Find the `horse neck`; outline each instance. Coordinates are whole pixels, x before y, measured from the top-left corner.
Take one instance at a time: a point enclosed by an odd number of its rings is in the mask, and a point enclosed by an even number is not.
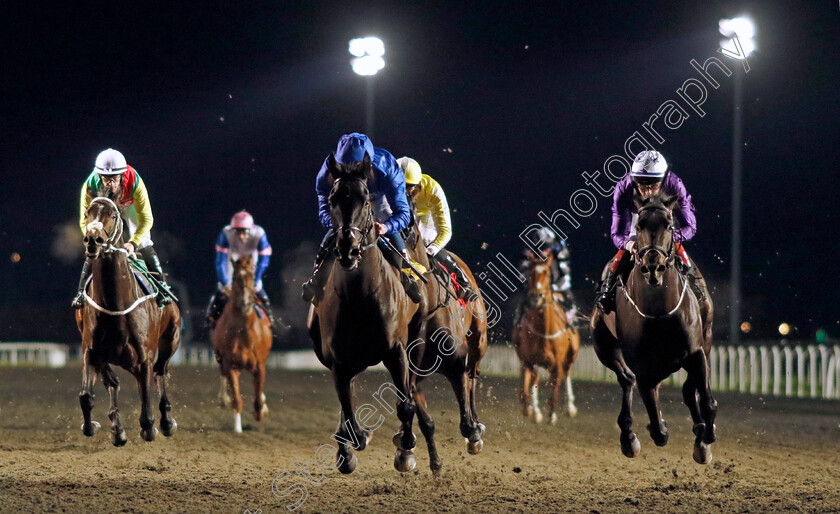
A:
[[[682,289],[678,273],[674,265],[668,267],[663,277],[663,284],[656,288],[647,282],[638,266],[634,266],[627,283],[628,291],[643,312],[650,313],[664,313],[674,308],[679,300]]]
[[[125,308],[139,296],[127,258],[122,252],[114,252],[91,260],[92,281],[91,295],[95,302],[109,309],[118,309]]]

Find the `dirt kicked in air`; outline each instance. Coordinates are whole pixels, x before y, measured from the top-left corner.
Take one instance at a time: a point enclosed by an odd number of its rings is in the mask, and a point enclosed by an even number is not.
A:
[[[116,449],[108,442],[108,395],[98,381],[94,417],[103,427],[93,439],[82,436],[79,404],[80,368],[57,370],[5,368],[0,393],[0,510],[25,512],[177,512],[288,512],[285,507],[300,497],[304,488],[309,494],[297,512],[421,511],[778,511],[783,510],[840,511],[840,402],[780,399],[720,393],[714,460],[709,466],[696,465],[691,456],[693,440],[690,421],[678,389],[662,389],[662,409],[672,435],[666,448],[655,447],[644,427],[649,423],[637,394],[634,405],[634,428],[642,444],[641,456],[631,460],[621,456],[616,422],[620,392],[617,384],[575,383],[579,415],[573,419],[562,416],[556,426],[532,424],[519,416],[517,380],[483,377],[478,404],[480,419],[487,427],[483,452],[471,457],[458,430],[458,409],[448,384],[438,376],[424,384],[444,467],[437,478],[429,470],[425,444],[415,422],[417,469],[402,476],[393,469],[394,447],[391,440],[398,424],[395,414],[388,414],[366,450],[358,452],[359,468],[349,477],[330,472],[319,487],[295,474],[296,463],[313,462],[319,445],[328,444],[338,421],[338,402],[328,374],[269,371],[265,389],[270,412],[260,425],[243,412],[244,434],[233,434],[231,413],[217,406],[218,370],[173,367],[170,394],[179,428],[175,436],[146,443],[139,438],[139,401],[133,379],[121,370],[121,413],[129,444]],[[367,372],[356,386],[357,405],[367,402],[387,375]],[[291,472],[279,489],[299,483],[298,493],[280,498],[271,493],[272,481],[285,470]],[[242,384],[246,405],[253,402],[250,378]]]

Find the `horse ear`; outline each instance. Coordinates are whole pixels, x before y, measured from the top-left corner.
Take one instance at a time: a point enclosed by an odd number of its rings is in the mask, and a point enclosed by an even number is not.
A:
[[[673,195],[669,196],[663,196],[661,200],[663,204],[669,211],[673,211],[677,206],[679,202],[679,198],[678,195]]]
[[[638,190],[634,188],[633,193],[633,201],[637,209],[639,209],[648,202],[646,202],[646,201],[638,191]]]
[[[362,163],[362,177],[368,181],[372,181],[374,177],[372,168],[371,159],[370,155],[366,151],[363,158]]]
[[[339,167],[337,162],[335,158],[334,152],[331,152],[328,157],[326,162],[327,170],[327,175],[329,180],[330,186],[336,180],[341,177],[342,171]]]

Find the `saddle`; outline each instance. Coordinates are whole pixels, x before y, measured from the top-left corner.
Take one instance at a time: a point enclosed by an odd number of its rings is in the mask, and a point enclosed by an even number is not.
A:
[[[146,295],[153,294],[157,295],[159,293],[159,289],[154,281],[151,277],[151,273],[142,258],[129,262],[130,267],[140,287]]]

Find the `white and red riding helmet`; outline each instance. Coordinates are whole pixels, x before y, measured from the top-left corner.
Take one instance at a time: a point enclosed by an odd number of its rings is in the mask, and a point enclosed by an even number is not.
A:
[[[232,218],[230,224],[232,228],[237,229],[252,229],[254,225],[253,216],[244,210],[236,213]]]

